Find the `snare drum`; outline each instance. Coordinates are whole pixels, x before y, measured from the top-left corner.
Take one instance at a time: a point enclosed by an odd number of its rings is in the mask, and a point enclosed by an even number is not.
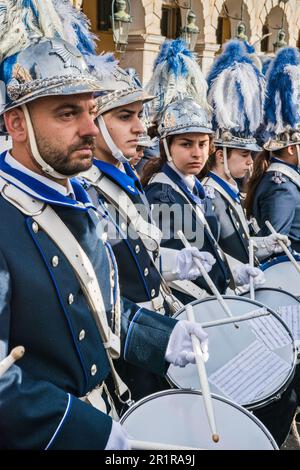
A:
[[[260,310],[266,311],[269,315],[237,323],[239,328],[235,327],[233,323],[210,327],[206,330],[209,336],[209,359],[206,364],[206,369],[211,391],[250,409],[255,409],[263,407],[279,398],[281,393],[286,390],[292,379],[295,371],[296,357],[296,351],[292,334],[286,325],[274,311],[258,302],[239,297],[223,296],[233,315],[234,316],[241,316],[250,312]],[[178,388],[196,390],[201,388],[195,364],[189,364],[184,369],[171,365],[168,370],[168,380]],[[211,297],[200,301],[192,302],[196,321],[202,323],[225,318],[226,315],[216,297]],[[176,319],[186,319],[185,307],[175,314]]]
[[[296,297],[300,297],[300,273],[298,273],[296,269],[286,255],[282,255],[260,265],[260,269],[265,272],[264,273],[266,280],[263,287],[270,287],[279,289],[284,290],[296,296]],[[299,265],[300,259],[300,255],[294,255],[294,256]]]
[[[260,421],[248,411],[224,398],[212,395],[216,424],[220,439],[218,443],[214,443],[211,438],[211,433],[208,423],[201,392],[177,390],[168,390],[153,394],[139,401],[126,412],[121,419],[122,425],[132,439],[203,449],[228,450],[274,450],[278,448],[272,436]]]

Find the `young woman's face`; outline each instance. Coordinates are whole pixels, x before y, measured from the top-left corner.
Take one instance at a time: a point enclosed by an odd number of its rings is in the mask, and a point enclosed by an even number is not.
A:
[[[169,149],[174,163],[178,170],[185,175],[198,175],[204,166],[209,156],[209,151],[210,143],[208,134],[196,133],[184,133],[186,134],[175,135]]]
[[[237,149],[232,149],[230,153],[230,157],[228,160],[228,167],[232,177],[237,178],[243,178],[246,174],[253,162],[251,151],[247,150]]]

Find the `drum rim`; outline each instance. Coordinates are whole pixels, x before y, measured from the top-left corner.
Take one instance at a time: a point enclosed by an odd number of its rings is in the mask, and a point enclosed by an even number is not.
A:
[[[266,398],[262,401],[255,401],[251,403],[247,404],[239,405],[246,409],[255,410],[262,408],[267,405],[277,401],[278,395],[282,395],[287,389],[291,383],[294,377],[296,371],[297,357],[297,350],[292,333],[288,327],[280,317],[274,310],[262,303],[245,297],[239,296],[222,295],[224,300],[238,300],[253,303],[260,307],[264,307],[274,315],[279,321],[287,331],[289,335],[292,340],[293,348],[293,360],[292,367],[289,374],[287,379],[283,385],[276,390],[272,398],[268,399]],[[190,301],[190,305],[196,305],[210,301],[219,301],[215,296],[210,296],[203,299],[197,299],[191,302]],[[175,382],[170,376],[167,372],[166,378],[170,386],[177,387],[176,389],[181,390],[180,385]],[[186,306],[184,306],[174,314],[172,318],[176,319],[178,315],[184,312]],[[182,389],[187,390],[193,391],[192,389]]]
[[[137,401],[121,416],[120,420],[120,424],[123,424],[133,411],[145,403],[154,399],[158,397],[167,395],[176,394],[189,394],[198,395],[202,396],[203,394],[200,390],[180,389],[166,389],[146,396],[141,399]],[[270,432],[266,427],[254,414],[249,411],[244,407],[235,402],[230,400],[227,398],[211,392],[211,397],[232,406],[240,411],[250,418],[264,433],[271,443],[275,450],[279,450],[278,446],[274,438]]]
[[[278,264],[280,264],[284,262],[291,262],[287,256],[288,255],[281,255],[275,257],[260,264],[259,268],[263,271],[264,271],[269,268]],[[293,255],[297,262],[298,260],[300,263],[300,255],[298,254],[293,254]]]
[[[289,295],[287,296],[291,297],[299,303],[300,303],[300,301],[298,297],[293,294],[289,292],[284,289],[282,289],[275,287],[265,286],[267,287],[261,287],[255,288],[255,292],[264,291],[278,291],[279,293],[283,293]],[[237,297],[246,297],[246,294],[250,294],[250,291],[246,291],[238,295]]]

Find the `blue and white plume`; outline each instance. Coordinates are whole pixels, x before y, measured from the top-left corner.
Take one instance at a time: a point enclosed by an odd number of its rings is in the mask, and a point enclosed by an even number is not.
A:
[[[85,15],[72,6],[69,0],[0,0],[0,59],[6,58],[15,54],[29,46],[36,39],[45,38],[59,38],[64,40],[77,47],[84,54],[95,53],[96,45],[96,36],[91,33],[89,29],[89,21]]]
[[[295,48],[291,47],[287,47],[279,50],[268,70],[267,81],[267,95],[265,103],[265,120],[266,130],[274,136],[286,133],[291,134],[295,131],[300,132],[300,52]]]
[[[175,99],[179,97],[188,96],[198,103],[204,109],[208,111],[209,109],[206,96],[207,90],[207,84],[200,67],[197,62],[196,55],[188,49],[185,42],[179,38],[175,40],[166,40],[163,44],[154,65],[153,74],[151,79],[147,85],[146,89],[150,95],[155,95],[156,99],[151,102],[151,114],[153,122],[158,120],[164,108]]]
[[[208,100],[213,109],[213,128],[218,131],[220,138],[225,131],[224,136],[230,134],[239,138],[246,139],[253,138],[260,124],[263,120],[265,89],[265,82],[264,78],[252,61],[248,54],[248,50],[243,42],[238,40],[231,40],[224,47],[223,53],[216,59],[207,78],[209,87]]]

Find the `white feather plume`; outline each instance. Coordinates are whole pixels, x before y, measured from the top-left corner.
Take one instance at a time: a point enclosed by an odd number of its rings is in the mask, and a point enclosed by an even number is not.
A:
[[[145,88],[148,93],[157,97],[149,104],[151,117],[153,121],[157,120],[165,107],[171,102],[179,96],[188,96],[192,98],[206,111],[210,111],[211,109],[207,102],[207,92],[208,86],[200,67],[194,58],[184,56],[184,60],[187,71],[186,77],[181,75],[177,76],[170,70],[167,61],[163,61],[157,65],[150,80]]]
[[[46,37],[51,38],[57,35],[65,39],[62,22],[53,5],[52,0],[32,0],[34,7],[38,12],[38,18],[37,20],[31,9],[22,7],[22,0],[0,0],[0,55],[2,59],[12,55],[29,46],[32,41],[32,35],[39,37]]]
[[[251,133],[256,131],[263,118],[263,99],[265,87],[265,83],[262,78],[259,82],[252,67],[246,63],[242,63],[237,66],[233,66],[223,70],[214,81],[209,89],[208,100],[209,104],[213,107],[216,121],[219,128],[224,129],[233,129],[238,132],[244,132],[246,129],[246,120],[248,120],[248,126]],[[237,87],[240,87],[240,92],[243,98],[244,105],[242,110],[240,106],[240,96]]]

